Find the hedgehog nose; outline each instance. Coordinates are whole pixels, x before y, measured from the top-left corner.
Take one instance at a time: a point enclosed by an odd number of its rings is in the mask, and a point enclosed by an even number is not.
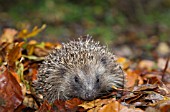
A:
[[[85,95],[85,100],[93,100],[94,98],[95,97],[91,94],[87,93]]]

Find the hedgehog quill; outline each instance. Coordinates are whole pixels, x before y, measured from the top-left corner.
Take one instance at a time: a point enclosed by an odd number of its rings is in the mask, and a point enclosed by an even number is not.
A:
[[[67,43],[63,43],[61,49],[54,49],[45,59],[39,68],[37,76],[37,80],[33,82],[33,86],[38,93],[42,94],[44,99],[48,100],[50,102],[54,102],[56,99],[61,100],[67,100],[76,97],[85,100],[93,100],[105,94],[108,94],[113,91],[113,87],[122,88],[124,87],[124,73],[120,65],[116,61],[115,55],[108,51],[107,47],[99,44],[99,42],[96,42],[87,34],[86,39],[80,38],[78,40],[70,41]]]

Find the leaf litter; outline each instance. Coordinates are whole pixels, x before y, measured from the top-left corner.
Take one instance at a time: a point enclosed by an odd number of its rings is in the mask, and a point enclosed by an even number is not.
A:
[[[123,68],[126,75],[126,88],[119,90],[121,89],[114,88],[121,93],[121,97],[116,99],[113,95],[118,93],[114,91],[111,95],[100,98],[93,101],[83,101],[77,98],[72,99],[67,101],[61,101],[57,100],[52,104],[42,100],[42,96],[35,94],[35,91],[31,87],[32,81],[36,80],[36,76],[39,65],[45,57],[53,48],[57,47],[58,49],[62,47],[60,43],[56,42],[57,43],[43,42],[39,43],[35,40],[27,40],[35,36],[40,32],[45,29],[46,25],[39,28],[36,26],[30,31],[26,29],[19,31],[12,29],[8,28],[4,30],[0,37],[0,108],[1,112],[14,111],[18,112],[22,111],[26,111],[30,112],[34,111],[47,112],[45,111],[58,112],[68,112],[66,111],[73,112],[77,111],[82,112],[88,111],[89,112],[150,112],[154,111],[161,112],[168,112],[170,109],[170,69],[169,58],[165,58],[159,57],[156,61],[143,59],[137,61],[133,61],[127,58],[123,57],[119,57],[117,61],[121,64]]]

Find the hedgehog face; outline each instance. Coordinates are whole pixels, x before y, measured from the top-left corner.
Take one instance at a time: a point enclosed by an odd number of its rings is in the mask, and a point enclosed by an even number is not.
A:
[[[75,96],[73,97],[77,97],[80,98],[84,100],[92,100],[96,98],[100,92],[101,88],[100,90],[101,86],[101,80],[103,79],[100,79],[100,74],[99,76],[97,72],[99,71],[95,71],[94,67],[93,70],[94,68],[93,72],[91,69],[90,72],[86,69],[87,70],[79,70],[78,69],[77,74],[73,75],[71,79],[72,79],[71,87],[72,89],[70,90],[74,90],[73,93]]]
[[[77,74],[71,75],[68,76],[72,76],[71,79],[72,82],[70,83],[71,85],[71,89],[69,90],[74,90],[69,93],[76,96],[71,96],[73,97],[77,97],[84,100],[93,100],[96,98],[109,93],[113,90],[113,86],[115,87],[122,88],[123,86],[123,72],[119,66],[115,65],[115,61],[114,64],[110,64],[114,62],[110,62],[109,66],[104,66],[106,65],[102,62],[97,64],[91,65],[87,65],[83,67],[80,68],[82,69],[74,69],[74,73],[78,73]]]

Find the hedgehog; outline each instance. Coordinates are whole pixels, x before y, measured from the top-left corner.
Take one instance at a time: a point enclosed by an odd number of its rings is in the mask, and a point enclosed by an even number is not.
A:
[[[93,100],[107,94],[111,93],[116,88],[120,88],[120,89],[124,88],[124,73],[120,65],[116,61],[116,57],[113,53],[109,51],[107,47],[100,45],[100,43],[93,40],[91,36],[87,35],[76,40],[72,40],[67,43],[62,43],[62,48],[60,49],[55,48],[50,54],[46,56],[39,69],[38,68],[37,79],[33,82],[33,86],[36,92],[42,94],[43,98],[49,102],[53,102],[56,100],[68,100],[72,98],[78,98],[84,100]]]

